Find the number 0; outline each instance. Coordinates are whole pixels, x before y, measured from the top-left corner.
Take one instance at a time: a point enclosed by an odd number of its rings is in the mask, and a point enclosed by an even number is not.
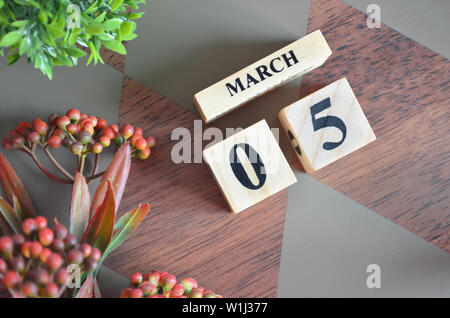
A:
[[[236,177],[243,186],[249,189],[254,190],[260,189],[265,183],[266,179],[266,174],[260,172],[264,170],[264,165],[259,155],[253,147],[248,144],[244,143],[240,143],[233,146],[233,147],[230,151],[230,164],[233,172]],[[238,157],[237,152],[237,148],[243,149],[246,155],[249,159],[257,177],[259,182],[257,185],[253,184]],[[251,161],[256,158],[256,163]]]
[[[335,127],[339,129],[342,133],[342,139],[338,142],[325,142],[323,145],[323,149],[328,150],[332,150],[336,148],[341,145],[344,141],[346,137],[347,129],[345,123],[339,118],[335,116],[328,116],[316,118],[316,115],[324,110],[329,108],[331,105],[330,99],[329,97],[314,105],[310,109],[312,118],[312,122],[314,131],[324,128],[329,127]]]

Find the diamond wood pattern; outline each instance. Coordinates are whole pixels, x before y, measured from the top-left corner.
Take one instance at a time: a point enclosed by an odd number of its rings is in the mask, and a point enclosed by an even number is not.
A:
[[[450,251],[450,201],[449,197],[450,175],[450,127],[449,122],[450,80],[450,64],[448,60],[384,25],[379,29],[368,29],[366,23],[367,15],[337,0],[311,0],[308,32],[321,29],[334,54],[324,65],[303,77],[301,92],[302,97],[344,76],[352,83],[352,88],[376,134],[377,140],[353,153],[312,174],[317,179],[447,251]]]
[[[122,200],[120,209],[122,213],[131,209],[141,202],[150,202],[151,210],[135,234],[107,259],[105,265],[123,275],[129,275],[136,271],[146,272],[155,269],[165,270],[181,278],[187,276],[198,278],[200,284],[224,296],[232,297],[275,297],[276,293],[287,191],[283,190],[238,215],[231,213],[215,181],[206,164],[174,164],[171,159],[171,150],[176,141],[171,141],[171,132],[178,127],[185,127],[194,133],[194,120],[201,120],[199,116],[194,115],[182,107],[131,79],[126,77],[123,84],[120,114],[120,123],[130,122],[144,129],[144,134],[151,134],[156,137],[157,145],[148,161],[137,161],[133,163],[125,194]]]

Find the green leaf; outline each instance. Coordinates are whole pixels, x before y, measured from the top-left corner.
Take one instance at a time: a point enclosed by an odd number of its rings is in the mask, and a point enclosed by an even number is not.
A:
[[[103,12],[98,16],[95,18],[95,22],[98,23],[102,23],[104,20],[106,15],[106,11]]]
[[[114,0],[111,5],[111,11],[115,11],[123,4],[124,0]]]
[[[77,58],[85,56],[87,53],[84,51],[75,47],[71,48],[70,48],[66,47],[68,48],[63,48],[64,52],[65,52],[69,55]]]
[[[119,43],[115,40],[111,40],[103,43],[106,48],[110,50],[118,53],[124,55],[126,55],[126,50],[125,46],[121,43]]]
[[[100,24],[88,24],[86,25],[85,26],[86,32],[91,35],[95,35],[100,34],[104,32],[104,30]]]
[[[29,50],[32,46],[32,42],[31,38],[27,35],[21,40],[19,48],[19,54],[22,55]]]
[[[70,231],[79,241],[81,238],[86,229],[89,222],[90,196],[88,186],[83,176],[77,172],[76,175],[73,187],[71,204],[70,211]]]
[[[64,29],[59,29],[57,25],[50,25],[47,27],[50,32],[54,37],[58,39],[63,37],[65,34],[65,33]]]
[[[103,23],[102,26],[105,29],[103,30],[110,31],[117,30],[121,25],[123,22],[123,20],[119,18],[113,18]]]
[[[107,188],[104,198],[103,203],[99,206],[94,215],[91,219],[82,237],[82,242],[90,244],[93,246],[99,248],[103,254],[111,240],[115,221],[115,213],[116,209],[113,188],[110,180],[107,180],[106,184]]]
[[[127,16],[128,19],[133,20],[139,19],[146,13],[144,12],[131,12],[133,13],[129,13]]]
[[[4,156],[0,153],[0,182],[7,200],[12,204],[14,200],[14,196],[16,196],[18,200],[23,211],[24,217],[35,217],[36,215],[35,210],[31,202],[31,200],[23,184],[12,167]]]
[[[15,21],[10,24],[12,26],[17,28],[21,28],[25,26],[29,23],[29,20],[17,20],[19,21]]]
[[[4,5],[4,0],[0,0],[0,7],[1,9]]]
[[[150,208],[149,203],[139,207],[134,210],[127,213],[122,216],[117,222],[114,226],[114,234],[113,238],[105,251],[102,256],[100,262],[99,260],[98,269],[100,266],[106,257],[123,243],[127,239],[131,236],[132,233],[136,230],[143,220],[147,214]]]
[[[91,207],[90,216],[92,217],[94,213],[98,208],[103,201],[106,193],[107,187],[107,180],[111,180],[112,186],[114,191],[114,195],[116,199],[116,212],[119,206],[125,187],[129,173],[131,164],[131,150],[130,146],[127,141],[124,145],[122,145],[115,155],[109,166],[107,168],[94,195],[93,200]]]
[[[133,28],[134,26],[132,22],[128,21],[125,21],[121,26],[121,32],[123,36],[125,36],[131,34],[133,32]]]
[[[136,38],[138,35],[134,33],[130,33],[132,34],[122,36],[122,40],[125,41],[130,41]]]
[[[17,31],[12,31],[3,36],[1,40],[0,41],[0,47],[6,47],[11,46],[17,43],[21,38],[21,32]]]
[[[21,221],[19,217],[13,207],[6,202],[1,196],[0,198],[0,213],[14,232],[17,233],[21,233]]]

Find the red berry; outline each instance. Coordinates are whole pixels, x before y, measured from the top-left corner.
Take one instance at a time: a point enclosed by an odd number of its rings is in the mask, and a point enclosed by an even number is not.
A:
[[[32,255],[31,254],[30,250],[31,242],[26,242],[21,246],[20,250],[23,256],[26,256],[24,257],[28,258]]]
[[[51,114],[48,118],[47,120],[48,124],[52,127],[56,125],[56,120],[58,117],[58,115],[56,114]]]
[[[21,288],[23,294],[27,297],[37,297],[39,291],[37,285],[32,282],[30,282],[28,281],[23,284]]]
[[[45,263],[48,258],[52,253],[52,251],[51,250],[47,248],[43,248],[39,256],[41,262],[44,263]]]
[[[75,236],[74,235],[69,233],[64,240],[64,242],[66,246],[66,248],[71,248],[77,244],[77,240]]]
[[[147,148],[148,144],[147,146],[147,141],[145,139],[142,138],[138,139],[135,143],[135,148],[139,150],[143,150]]]
[[[160,272],[156,271],[154,271],[150,273],[145,275],[145,280],[150,282],[152,284],[156,286],[159,286],[160,278]]]
[[[149,148],[154,147],[156,144],[156,139],[152,136],[150,136],[146,138],[147,143]]]
[[[22,228],[23,232],[27,235],[31,235],[35,230],[36,232],[37,226],[36,222],[34,219],[28,218],[29,219],[25,219],[22,224]]]
[[[137,134],[136,135],[136,131],[130,138],[129,140],[130,144],[130,145],[134,147],[137,140],[141,139],[142,137],[141,135]]]
[[[94,127],[98,130],[101,130],[105,128],[106,128],[107,124],[106,120],[102,118],[98,118],[96,127]]]
[[[39,242],[33,241],[30,245],[30,253],[31,257],[36,258],[40,256],[43,250],[43,248],[41,244]]]
[[[16,136],[11,138],[10,137],[10,142],[13,148],[19,148],[23,145],[25,140],[24,139],[22,136]]]
[[[13,251],[14,245],[13,241],[10,237],[6,236],[4,236],[0,238],[0,254],[9,257]]]
[[[52,272],[57,270],[61,267],[63,263],[63,259],[60,254],[56,253],[52,253],[47,259],[45,263],[48,269],[52,271]]]
[[[110,126],[106,128],[105,128],[103,132],[102,136],[107,137],[110,139],[113,139],[115,137],[116,133],[112,127]]]
[[[52,136],[58,136],[62,141],[65,137],[66,136],[64,131],[60,129],[55,129],[52,134]]]
[[[58,223],[54,225],[53,230],[54,233],[56,238],[62,240],[67,236],[68,232],[67,228],[63,225],[59,223]]]
[[[92,259],[90,258],[89,258],[84,261],[85,270],[88,272],[94,271],[97,267],[98,263]]]
[[[151,152],[150,148],[146,148],[144,149],[139,151],[137,155],[139,159],[144,160],[148,159],[151,153]]]
[[[119,134],[116,134],[116,135],[113,140],[118,146],[122,146],[124,142],[124,141],[123,137]]]
[[[79,132],[79,126],[75,124],[71,123],[66,126],[66,129],[70,134],[75,135]]]
[[[42,286],[43,285],[47,285],[50,281],[51,278],[49,273],[48,272],[48,271],[43,268],[37,268],[32,274],[33,279],[35,283]]]
[[[12,144],[10,139],[8,138],[4,138],[2,141],[2,146],[5,150],[9,150],[12,149]]]
[[[134,289],[129,292],[129,297],[132,298],[143,298],[143,291],[139,289]]]
[[[62,139],[58,136],[52,135],[48,140],[48,145],[53,148],[56,149],[57,149],[61,146],[62,142]]]
[[[119,132],[119,127],[115,124],[111,124],[110,126],[114,131],[116,134]]]
[[[70,121],[69,117],[65,116],[61,116],[57,118],[55,123],[57,127],[64,130],[69,123],[70,125]]]
[[[45,122],[38,118],[38,119],[33,120],[32,127],[34,131],[35,131],[42,136],[46,135],[47,134],[48,126]]]
[[[83,254],[81,251],[74,249],[72,250],[70,250],[67,255],[67,259],[69,263],[74,264],[80,265],[83,261],[84,259]]]
[[[92,250],[90,257],[93,260],[97,262],[100,260],[101,256],[101,251],[97,248],[94,247]]]
[[[129,298],[131,293],[134,290],[131,288],[127,288],[123,290],[120,296],[120,298]]]
[[[41,137],[37,132],[34,131],[30,133],[27,138],[31,143],[37,143],[39,142]]]
[[[47,227],[47,223],[48,225],[46,218],[42,216],[37,216],[35,219],[35,220],[37,227],[38,230],[41,230]]]
[[[88,117],[88,115],[84,113],[81,113],[80,117],[80,121],[81,120]]]
[[[184,286],[185,290],[186,293],[190,293],[192,289],[194,289],[198,287],[198,284],[196,280],[192,278],[185,278],[181,280],[180,283],[181,284]]]
[[[66,113],[67,116],[70,120],[75,121],[81,120],[80,119],[81,114],[80,111],[77,109],[69,109]]]
[[[3,285],[8,288],[13,288],[17,286],[20,282],[21,280],[19,275],[17,272],[9,270],[9,271],[6,272],[3,277],[2,282]]]
[[[89,116],[88,119],[92,122],[94,127],[97,125],[98,121],[97,117],[93,116]]]
[[[134,132],[134,127],[130,124],[127,124],[123,125],[120,132],[121,132],[122,137],[126,140],[132,136]]]
[[[24,271],[25,267],[25,262],[22,256],[19,255],[14,257],[9,261],[10,268],[15,271],[21,273]]]
[[[142,274],[138,272],[134,273],[130,276],[130,281],[133,285],[137,286],[142,282],[143,278]]]
[[[98,154],[102,152],[103,148],[102,144],[97,142],[98,143],[93,144],[92,148],[92,152],[95,154]]]
[[[111,140],[110,138],[106,136],[101,136],[103,137],[100,137],[99,141],[103,147],[108,147],[110,144]]]
[[[31,124],[25,121],[23,121],[19,123],[16,129],[20,134],[22,134],[24,130],[28,128],[28,129],[31,128]]]
[[[75,142],[70,145],[70,149],[72,153],[78,155],[82,153],[84,149],[84,145],[80,142]]]
[[[152,295],[145,297],[148,298],[164,298],[164,296],[162,295],[156,294],[158,295]]]
[[[61,253],[63,252],[65,248],[65,244],[64,243],[61,239],[56,239],[56,237],[51,245],[51,249],[54,251]]]
[[[190,292],[189,297],[192,298],[203,298],[203,296],[204,288],[200,287],[194,289]]]
[[[83,255],[84,258],[86,258],[90,256],[92,252],[92,248],[91,245],[84,243],[85,244],[81,244],[79,249]]]
[[[142,136],[143,132],[142,128],[138,127],[136,129],[135,127],[134,134],[136,134]]]
[[[55,274],[54,279],[57,284],[62,285],[66,283],[68,278],[69,278],[69,274],[65,268],[60,268]]]
[[[85,145],[91,142],[92,140],[92,135],[87,131],[83,131],[79,134],[78,139],[81,143]]]
[[[139,285],[138,288],[142,290],[144,297],[146,297],[150,295],[153,295],[157,293],[157,287],[149,282],[147,281],[145,281]]]
[[[82,127],[83,131],[87,132],[91,135],[93,135],[94,131],[94,126],[95,126],[93,122],[89,120],[87,121],[83,124],[82,123]]]
[[[45,288],[45,295],[50,298],[57,298],[59,295],[59,288],[56,284],[52,283],[49,283]]]
[[[163,276],[161,282],[161,286],[165,292],[172,289],[177,283],[175,276],[168,274]]]
[[[184,294],[185,290],[184,286],[181,284],[177,284],[174,286],[173,287],[171,291],[171,296],[180,296]]]
[[[21,245],[25,243],[25,239],[23,235],[19,234],[15,234],[11,236],[11,238],[15,247],[20,248]]]
[[[0,274],[2,274],[6,272],[8,268],[8,266],[6,262],[3,258],[0,257]]]
[[[48,246],[51,244],[52,244],[54,238],[54,234],[52,230],[48,228],[43,228],[45,229],[40,230],[38,235],[40,243],[44,246]]]

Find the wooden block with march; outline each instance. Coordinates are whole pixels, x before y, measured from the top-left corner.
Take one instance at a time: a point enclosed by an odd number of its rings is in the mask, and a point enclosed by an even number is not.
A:
[[[249,66],[217,83],[201,91],[194,96],[194,101],[203,119],[207,123],[227,113],[257,97],[281,85],[290,80],[300,76],[322,65],[332,53],[327,43],[320,30],[317,30]]]
[[[263,200],[296,182],[295,177],[275,138],[264,119],[257,123],[202,151],[204,159],[209,166],[230,208],[234,213],[238,213]]]
[[[306,172],[311,172],[319,169],[354,151],[375,140],[376,137],[346,78],[343,78],[282,109],[279,114],[279,118]]]

